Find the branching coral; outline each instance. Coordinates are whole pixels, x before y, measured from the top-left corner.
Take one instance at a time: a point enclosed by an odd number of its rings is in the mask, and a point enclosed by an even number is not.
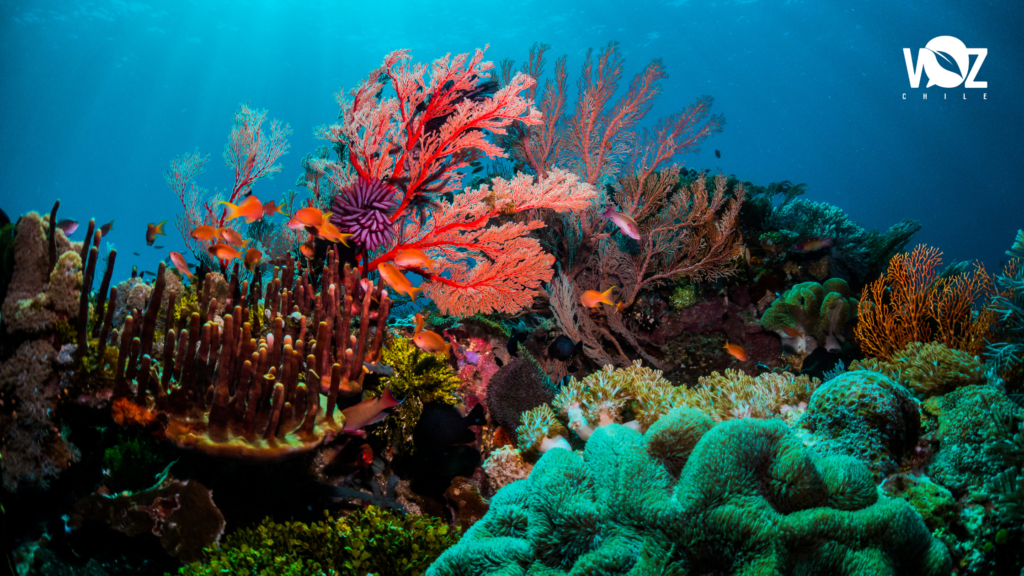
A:
[[[940,249],[918,245],[911,254],[904,253],[893,256],[886,273],[866,287],[858,306],[858,323],[855,330],[863,351],[868,355],[888,360],[895,353],[913,342],[939,341],[949,347],[975,355],[980,354],[992,334],[995,313],[988,307],[976,311],[973,304],[993,293],[992,280],[980,263],[974,271],[940,276],[936,272],[942,262]]]
[[[947,575],[952,572],[947,548],[933,538],[919,515],[905,501],[878,496],[869,472],[860,463],[844,457],[814,459],[783,422],[746,419],[727,422],[705,429],[691,418],[674,418],[672,412],[660,421],[673,421],[681,430],[676,434],[653,427],[646,433],[689,438],[694,445],[691,453],[677,455],[678,474],[671,474],[654,448],[667,445],[663,442],[652,442],[634,430],[614,424],[595,431],[582,453],[552,449],[541,458],[527,479],[505,486],[492,500],[488,514],[473,526],[457,545],[445,552],[427,573],[431,576],[482,576],[486,574],[761,574],[868,574]]]
[[[546,208],[561,212],[583,210],[595,196],[593,188],[567,172],[555,170],[541,183],[526,175],[494,179],[491,184],[459,192],[464,175],[460,170],[483,157],[500,158],[506,154],[486,138],[487,134],[501,135],[515,122],[533,125],[540,123],[540,114],[521,94],[535,84],[531,77],[519,73],[497,92],[488,81],[491,63],[483,61],[483,51],[438,59],[431,68],[413,64],[406,49],[388,54],[383,64],[346,97],[338,93],[342,123],[318,128],[318,136],[344,146],[347,162],[327,164],[333,185],[342,190],[354,179],[381,180],[396,187],[396,208],[389,215],[397,237],[367,258],[367,271],[394,259],[399,250],[418,249],[439,260],[436,271],[423,271],[428,282],[426,291],[442,313],[463,316],[479,312],[515,312],[531,303],[536,289],[551,278],[553,260],[528,233],[545,224],[535,219],[491,225],[498,217]],[[382,97],[386,83],[394,89],[394,97]],[[454,193],[450,201],[442,197]]]

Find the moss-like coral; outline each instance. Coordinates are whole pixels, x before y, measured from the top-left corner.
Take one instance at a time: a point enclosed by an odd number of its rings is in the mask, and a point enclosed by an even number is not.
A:
[[[184,576],[209,576],[227,574],[242,576],[270,575],[279,576],[334,576],[339,575],[420,576],[440,554],[459,540],[459,532],[450,528],[440,520],[424,516],[402,515],[371,506],[345,517],[331,518],[309,524],[294,521],[279,523],[268,518],[255,527],[241,529],[229,535],[220,547],[207,550],[207,560],[180,568],[178,574]]]
[[[104,451],[103,464],[106,474],[105,484],[112,492],[119,492],[129,490],[138,490],[150,487],[155,483],[156,476],[165,468],[168,462],[160,452],[155,442],[147,438],[133,438],[122,442]]]
[[[800,426],[813,434],[813,447],[822,454],[840,454],[852,456],[865,463],[880,478],[895,471],[900,461],[913,452],[918,440],[920,425],[920,413],[916,402],[906,388],[881,374],[868,371],[855,371],[845,373],[821,385],[811,397],[806,414],[800,419]]]
[[[673,291],[668,304],[676,311],[682,310],[694,305],[699,301],[696,287],[691,284],[679,284]]]
[[[947,549],[931,536],[920,516],[905,501],[878,497],[868,471],[859,463],[843,456],[814,460],[785,424],[774,420],[742,419],[714,425],[699,438],[676,480],[646,448],[653,444],[635,430],[614,424],[596,430],[582,453],[554,449],[543,456],[527,479],[507,485],[492,499],[489,513],[469,530],[459,544],[445,552],[427,573],[431,576],[464,576],[542,574],[646,575],[651,574],[726,574],[943,575],[952,573]],[[692,419],[680,418],[680,426],[692,425]]]
[[[830,351],[838,351],[845,340],[844,333],[848,324],[852,326],[857,311],[857,301],[850,297],[850,288],[844,280],[833,278],[822,283],[807,282],[796,285],[774,301],[762,317],[761,324],[764,329],[777,333],[792,356],[794,365],[800,364],[804,358],[821,345]]]
[[[457,393],[461,381],[448,364],[444,353],[433,354],[422,351],[407,338],[394,337],[381,349],[381,363],[392,368],[393,374],[384,379],[384,384],[390,387],[393,395],[403,401],[382,424],[373,431],[375,435],[387,439],[395,450],[411,455],[415,450],[412,440],[412,433],[423,411],[424,404],[435,401],[451,405],[459,404],[461,400]],[[380,390],[367,391],[370,397],[378,396]]]
[[[902,350],[894,354],[891,361],[876,359],[864,359],[851,363],[849,371],[867,370],[884,374],[910,389],[921,400],[936,396],[940,396],[963,386],[984,384],[986,380],[984,370],[978,358],[965,352],[949,348],[942,343],[931,342],[929,343],[910,343]]]

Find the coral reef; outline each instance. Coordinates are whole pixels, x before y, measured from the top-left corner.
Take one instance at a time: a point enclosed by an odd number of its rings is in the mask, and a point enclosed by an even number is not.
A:
[[[695,387],[679,388],[677,405],[701,409],[716,421],[738,418],[776,418],[785,416],[793,419],[806,407],[812,395],[821,385],[821,380],[804,375],[796,376],[788,372],[761,374],[755,377],[739,371],[726,369],[723,375],[717,372],[701,378]]]
[[[895,471],[903,459],[913,454],[920,432],[920,411],[910,391],[898,383],[879,373],[860,370],[843,374],[821,385],[812,395],[806,412],[798,425],[812,433],[811,444],[814,450],[822,454],[840,454],[852,456],[864,463],[880,478]]]
[[[513,482],[527,478],[534,467],[523,459],[521,451],[509,445],[505,445],[492,450],[483,466],[489,483],[492,490],[496,491]]]
[[[534,408],[552,402],[557,391],[555,386],[532,357],[524,355],[516,358],[498,370],[491,378],[486,399],[486,404],[489,418],[496,424],[509,432],[515,431],[522,421],[523,414]]]
[[[429,569],[430,576],[539,573],[674,574],[734,573],[951,574],[950,556],[943,545],[932,538],[920,516],[903,500],[878,497],[865,467],[847,458],[812,459],[782,422],[745,419],[718,424],[702,435],[675,480],[649,451],[643,435],[622,425],[609,425],[594,432],[583,453],[555,449],[545,453],[528,479],[505,486],[492,500],[489,513]]]
[[[7,296],[0,310],[8,333],[23,331],[30,334],[36,334],[53,329],[58,319],[66,319],[67,311],[75,310],[71,304],[78,302],[78,292],[69,294],[82,275],[75,268],[81,269],[81,258],[75,259],[74,248],[59,228],[52,232],[57,252],[62,257],[70,252],[59,269],[55,269],[47,254],[47,239],[51,231],[50,222],[34,211],[22,216],[16,226],[16,235],[13,248],[14,258],[13,272],[7,290]],[[57,282],[50,288],[51,280]]]
[[[419,576],[446,549],[458,541],[460,534],[435,518],[398,514],[373,506],[350,515],[333,519],[325,512],[326,519],[315,523],[287,522],[279,523],[268,518],[254,528],[243,528],[229,535],[219,548],[208,550],[206,560],[182,568],[178,574],[182,576],[210,576],[222,574],[272,574],[284,576],[328,576],[336,574],[374,574],[378,576]]]

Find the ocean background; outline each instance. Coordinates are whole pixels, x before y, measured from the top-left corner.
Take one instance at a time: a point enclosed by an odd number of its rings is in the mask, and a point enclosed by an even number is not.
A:
[[[87,219],[116,222],[105,240],[116,244],[120,278],[134,265],[146,271],[184,244],[172,221],[182,208],[162,177],[173,157],[197,148],[212,157],[198,183],[209,189],[231,187],[233,175],[220,159],[237,105],[245,102],[292,126],[291,149],[277,178],[259,182],[254,191],[263,201],[281,198],[302,171],[298,161],[323,143],[312,136],[314,127],[337,120],[334,92],[352,88],[393,49],[409,48],[418,63],[488,45],[487,60],[525,59],[534,41],[550,43],[548,75],[558,55],[568,54],[569,85],[574,88],[586,50],[618,40],[626,60],[622,86],[652,58],[663,58],[669,75],[648,121],[686,107],[703,93],[715,97],[714,112],[726,115],[725,132],[708,140],[700,154],[681,157],[687,167],[725,172],[761,185],[785,179],[810,185],[806,199],[835,204],[864,226],[885,228],[905,217],[920,220],[924,227],[910,245],[923,242],[943,248],[947,260],[982,259],[992,271],[1024,222],[1024,7],[1018,2],[807,2],[776,0],[632,2],[406,2],[250,1],[47,1],[0,2],[0,205],[11,218],[29,210],[48,211],[56,197],[61,199],[60,217],[83,222],[73,239],[82,240]],[[977,80],[988,82],[988,89],[910,89],[902,49],[917,50],[941,34],[955,36],[971,48],[989,49]],[[161,251],[145,246],[146,223],[169,220]]]

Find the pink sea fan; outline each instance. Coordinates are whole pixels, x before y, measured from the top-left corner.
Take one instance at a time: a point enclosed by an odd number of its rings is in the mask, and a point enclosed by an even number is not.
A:
[[[394,233],[390,212],[396,207],[395,190],[379,180],[360,177],[353,182],[340,190],[333,200],[331,210],[331,221],[339,227],[344,233],[353,234],[353,239],[370,251],[390,242]]]

